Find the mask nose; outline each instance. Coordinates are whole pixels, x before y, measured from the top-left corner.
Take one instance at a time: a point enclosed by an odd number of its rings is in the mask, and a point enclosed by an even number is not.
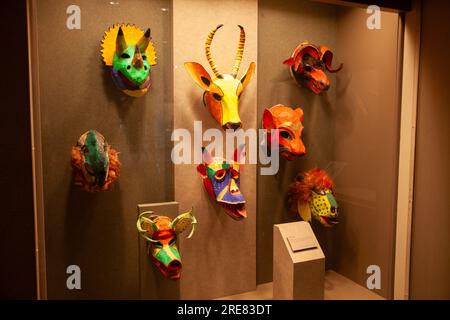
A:
[[[234,180],[233,178],[231,181],[229,190],[232,195],[235,195],[240,193],[240,191],[237,185]]]
[[[174,260],[169,263],[168,267],[171,271],[175,272],[180,270],[182,266],[181,261],[177,260]]]
[[[225,130],[228,129],[236,130],[242,127],[242,126],[241,122],[227,122],[227,123],[223,125],[223,127]]]
[[[292,148],[292,154],[296,156],[304,155],[306,152],[305,147],[301,140],[299,139],[296,140],[292,142],[294,143],[291,144]]]

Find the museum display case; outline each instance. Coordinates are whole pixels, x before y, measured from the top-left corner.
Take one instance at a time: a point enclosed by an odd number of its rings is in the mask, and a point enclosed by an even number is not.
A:
[[[34,0],[28,2],[30,79],[33,128],[38,296],[42,299],[384,299],[400,298],[407,290],[405,272],[409,257],[402,256],[411,222],[406,221],[409,190],[405,169],[398,164],[412,157],[403,143],[412,127],[407,116],[413,107],[404,103],[413,88],[405,87],[405,77],[417,78],[417,70],[411,67],[416,46],[414,12],[407,2],[382,8],[353,1],[265,0],[156,0],[78,1]]]

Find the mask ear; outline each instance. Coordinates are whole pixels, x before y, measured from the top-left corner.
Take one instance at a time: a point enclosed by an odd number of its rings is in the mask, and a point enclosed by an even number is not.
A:
[[[152,240],[153,234],[157,231],[157,227],[156,225],[152,219],[153,215],[153,211],[148,211],[141,213],[138,218],[136,224],[137,229],[141,235],[144,239],[150,242],[159,242],[153,239]],[[145,216],[150,214],[150,218]]]
[[[238,86],[242,88],[240,91],[242,91],[248,84],[252,78],[255,70],[256,64],[253,62],[251,62],[248,68],[243,76],[240,80],[242,85],[242,87],[240,86]],[[237,92],[237,95],[241,94],[239,93],[241,92]]]
[[[191,210],[176,217],[172,222],[170,226],[175,232],[177,234],[182,233],[189,225],[193,225],[190,233],[187,238],[191,238],[195,231],[195,229],[197,222],[196,217],[195,219],[193,208]]]
[[[267,129],[271,129],[275,128],[275,126],[273,116],[270,110],[266,108],[264,111],[263,116],[263,128]]]
[[[303,121],[303,110],[299,107],[300,108],[296,108],[294,111],[296,112],[300,119],[300,121]]]
[[[201,64],[194,62],[186,62],[184,65],[186,69],[192,78],[200,87],[206,91],[211,92],[218,94],[222,97],[223,95],[222,91],[212,81],[211,77]]]
[[[310,222],[311,220],[311,211],[309,203],[305,202],[298,201],[298,212],[301,218],[305,221]]]

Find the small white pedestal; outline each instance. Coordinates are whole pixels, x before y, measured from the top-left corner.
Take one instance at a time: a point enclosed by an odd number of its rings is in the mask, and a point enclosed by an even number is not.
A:
[[[273,299],[313,299],[322,300],[324,296],[325,257],[321,248],[308,222],[297,222],[274,225],[273,242]]]

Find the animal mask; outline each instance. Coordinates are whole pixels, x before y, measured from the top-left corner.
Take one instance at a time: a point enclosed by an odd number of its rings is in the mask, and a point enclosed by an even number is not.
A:
[[[119,175],[121,164],[118,157],[118,152],[109,146],[103,135],[94,130],[89,130],[80,137],[76,145],[72,147],[71,158],[71,162],[75,184],[87,192],[97,192],[109,190]]]
[[[294,51],[291,57],[282,63],[290,66],[290,73],[296,82],[302,86],[307,88],[317,94],[321,93],[329,89],[330,83],[325,71],[332,73],[340,71],[344,65],[342,64],[336,69],[332,69],[331,65],[333,56],[333,54],[326,46],[315,46],[306,41],[299,45]]]
[[[206,56],[215,76],[212,80],[210,76],[203,66],[195,62],[185,62],[185,68],[197,84],[205,90],[203,97],[204,105],[208,106],[210,113],[224,129],[237,129],[243,127],[238,112],[238,104],[241,94],[252,78],[255,68],[255,63],[251,62],[243,78],[237,79],[237,75],[239,70],[243,55],[245,40],[245,32],[243,27],[239,25],[240,31],[240,38],[234,65],[231,74],[226,74],[220,73],[212,57],[210,49],[211,43],[216,32],[223,25],[219,25],[209,33],[205,46]]]
[[[324,170],[316,168],[297,176],[295,182],[289,186],[288,199],[292,212],[298,212],[301,218],[306,221],[311,221],[311,216],[313,217],[322,224],[329,227],[338,223],[338,204],[334,196],[333,191],[334,183]]]
[[[203,149],[203,163],[197,166],[197,170],[202,177],[204,186],[211,198],[224,208],[226,213],[235,220],[240,220],[247,217],[247,213],[245,205],[245,200],[240,190],[240,165],[238,161],[238,152],[242,153],[244,148],[243,146],[236,150],[235,149],[234,160],[228,161],[220,157],[212,157],[206,149]]]
[[[291,161],[298,156],[304,155],[306,151],[301,136],[303,128],[302,122],[303,120],[303,110],[300,108],[293,109],[290,107],[279,104],[268,109],[266,108],[263,115],[263,128],[267,130],[269,143],[272,143],[270,139],[271,138],[270,131],[272,129],[279,129],[279,140],[278,142],[280,150],[280,155],[286,159]]]
[[[114,82],[119,89],[126,94],[133,97],[137,97],[141,96],[147,92],[151,84],[150,73],[150,67],[156,64],[156,57],[151,38],[151,32],[149,28],[144,34],[144,31],[132,25],[120,24],[122,25],[115,25],[106,32],[102,42],[102,54],[103,60],[107,66],[112,66],[111,73]]]
[[[152,256],[152,262],[161,272],[165,277],[174,280],[180,279],[182,266],[180,253],[177,247],[177,241],[178,235],[184,231],[189,225],[193,225],[191,231],[187,238],[190,238],[194,234],[197,221],[191,208],[191,211],[181,214],[172,221],[169,217],[165,216],[154,215],[152,211],[143,212],[139,216],[136,225],[139,233],[148,243],[148,254]]]

